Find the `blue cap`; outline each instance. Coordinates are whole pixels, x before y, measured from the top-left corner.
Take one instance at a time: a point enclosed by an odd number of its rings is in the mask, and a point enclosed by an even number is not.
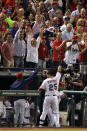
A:
[[[6,9],[6,13],[9,14],[11,14],[11,11],[8,9]]]

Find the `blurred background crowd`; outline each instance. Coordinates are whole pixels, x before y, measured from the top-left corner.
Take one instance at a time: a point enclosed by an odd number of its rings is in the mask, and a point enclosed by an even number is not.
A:
[[[64,67],[65,67],[69,64],[78,64],[83,62],[86,63],[87,61],[86,52],[87,52],[86,48],[87,38],[87,1],[85,0],[1,0],[0,3],[0,51],[1,67],[23,67],[34,68],[38,65],[40,65],[42,69],[49,68],[50,66],[57,67],[61,59],[62,62]]]

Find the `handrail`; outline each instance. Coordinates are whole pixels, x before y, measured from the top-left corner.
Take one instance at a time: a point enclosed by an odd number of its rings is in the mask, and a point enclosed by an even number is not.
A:
[[[0,90],[0,95],[3,96],[39,96],[40,94],[40,92],[36,90]]]
[[[62,91],[67,94],[76,95],[74,94],[79,95],[87,95],[87,91],[77,91],[67,90]]]

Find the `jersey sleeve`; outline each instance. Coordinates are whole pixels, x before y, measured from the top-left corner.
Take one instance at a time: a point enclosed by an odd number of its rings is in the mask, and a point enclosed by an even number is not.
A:
[[[44,80],[39,89],[41,89],[45,90],[46,88],[46,84]]]
[[[57,72],[55,77],[56,77],[59,81],[61,77],[61,73],[59,72]]]
[[[36,45],[38,49],[39,47],[41,38],[39,36],[37,39],[37,45]]]

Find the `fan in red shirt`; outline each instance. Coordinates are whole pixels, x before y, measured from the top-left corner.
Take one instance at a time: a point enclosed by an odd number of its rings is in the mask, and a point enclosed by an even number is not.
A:
[[[1,49],[1,51],[3,59],[3,66],[7,68],[14,67],[14,63],[13,52],[13,38],[11,33],[9,32],[4,36],[6,37],[6,41],[4,42],[3,43]]]
[[[40,65],[42,69],[45,69],[46,67],[46,63],[49,59],[49,53],[48,48],[46,44],[46,37],[44,36],[42,36],[41,42],[38,50],[39,60],[39,67]]]
[[[71,12],[75,10],[76,10],[78,2],[82,2],[82,6],[84,4],[84,0],[68,0],[66,5],[68,9],[69,5],[70,7]]]
[[[86,9],[84,8],[82,8],[80,12],[79,18],[81,18],[85,20],[86,19],[87,19],[86,13]]]
[[[77,29],[79,26],[83,27],[83,30],[85,26],[85,22],[83,18],[79,18],[77,21],[76,27],[74,29],[74,33],[76,33]]]
[[[81,45],[82,50],[81,51],[79,57],[80,69],[80,73],[85,74],[87,73],[87,36],[86,34],[84,40],[85,44]]]
[[[15,4],[15,0],[1,0],[2,4],[4,7],[4,8],[8,8],[6,7],[10,4],[13,6]]]
[[[85,44],[81,45],[81,49],[82,49],[79,56],[79,62],[82,62],[87,63],[87,36],[85,36],[84,40]]]
[[[62,38],[62,33],[60,32],[58,32],[56,39],[52,44],[53,54],[52,58],[53,62],[53,66],[56,67],[60,64],[60,62],[61,60],[64,67],[65,65],[65,64],[63,60],[65,56],[65,48],[66,46],[65,45],[66,41],[61,42],[63,41],[61,40]]]
[[[84,31],[86,26],[87,28],[87,20],[86,9],[84,8],[82,8],[80,12],[79,19],[82,19],[83,23]]]

